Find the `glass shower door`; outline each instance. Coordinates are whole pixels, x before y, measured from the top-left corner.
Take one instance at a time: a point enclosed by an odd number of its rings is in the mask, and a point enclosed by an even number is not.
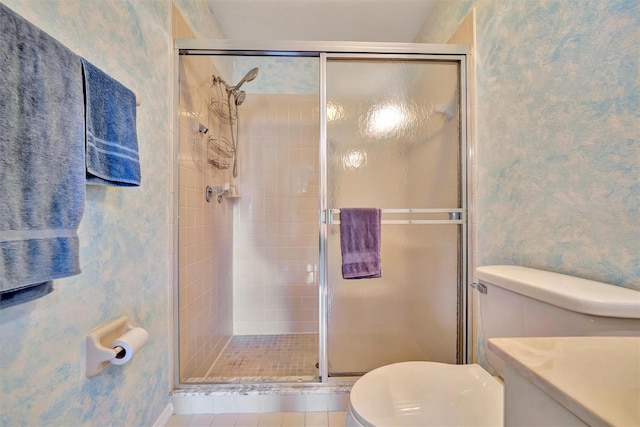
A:
[[[461,282],[465,269],[464,260],[466,207],[463,195],[464,185],[463,143],[460,114],[460,65],[458,61],[414,57],[336,56],[326,60],[326,199],[323,216],[326,254],[327,364],[329,376],[362,374],[385,364],[411,360],[424,360],[451,363],[462,362],[462,314]],[[339,209],[349,207],[374,207],[382,209],[381,248],[382,278],[344,280],[341,271]]]

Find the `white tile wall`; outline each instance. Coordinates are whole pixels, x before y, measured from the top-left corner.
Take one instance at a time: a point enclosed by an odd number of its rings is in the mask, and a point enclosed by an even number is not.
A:
[[[319,187],[318,148],[319,134],[317,110],[319,100],[317,95],[305,95],[249,94],[240,111],[240,167],[236,184],[241,197],[236,203],[234,221],[234,334],[272,334],[300,332],[318,332],[318,232]]]
[[[212,74],[218,72],[211,59],[202,57],[181,57],[180,78],[179,217],[179,293],[180,325],[180,374],[182,378],[201,376],[205,374],[232,333],[232,289],[233,205],[224,199],[219,205],[215,198],[209,204],[205,199],[205,186],[223,185],[230,180],[230,172],[217,170],[207,163],[207,137],[213,133],[215,118],[208,112],[206,99]],[[198,132],[200,122],[211,130],[206,136]]]

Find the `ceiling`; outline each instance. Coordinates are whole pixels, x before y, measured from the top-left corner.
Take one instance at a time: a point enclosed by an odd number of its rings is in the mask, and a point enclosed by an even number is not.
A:
[[[227,39],[248,40],[290,40],[313,41],[359,41],[382,42],[412,42],[418,33],[436,0],[210,0],[210,4]]]

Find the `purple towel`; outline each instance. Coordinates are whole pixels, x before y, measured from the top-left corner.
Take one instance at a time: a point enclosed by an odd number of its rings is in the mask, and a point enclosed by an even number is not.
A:
[[[342,265],[342,274],[344,279],[376,278],[381,277],[380,256],[381,234],[381,210],[374,208],[341,208],[340,213],[340,222]]]

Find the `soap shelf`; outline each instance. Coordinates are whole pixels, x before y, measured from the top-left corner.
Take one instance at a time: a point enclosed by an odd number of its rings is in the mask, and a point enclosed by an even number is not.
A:
[[[225,189],[221,186],[207,186],[205,190],[205,198],[207,202],[210,202],[213,195],[215,195],[217,199],[218,203],[221,203],[223,198],[236,199],[241,197],[236,193],[232,193],[229,189]]]

